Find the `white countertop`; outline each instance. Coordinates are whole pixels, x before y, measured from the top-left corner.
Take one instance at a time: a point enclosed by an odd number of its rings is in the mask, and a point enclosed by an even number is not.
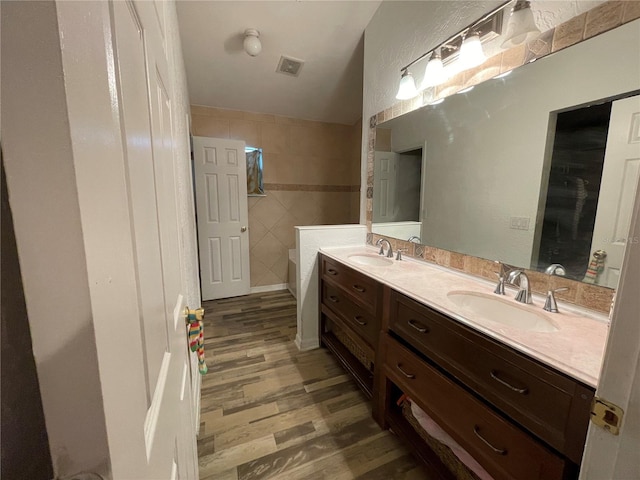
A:
[[[496,297],[523,308],[543,315],[559,329],[551,332],[537,332],[509,326],[489,320],[455,304],[447,295],[451,290],[492,294],[495,284],[479,278],[422,261],[406,258],[401,261],[393,260],[393,265],[383,266],[362,265],[351,260],[349,256],[360,254],[377,255],[378,248],[362,246],[322,248],[322,253],[394,289],[399,292],[449,316],[456,320],[552,367],[592,387],[597,386],[609,328],[608,318],[601,314],[559,302],[559,313],[545,312],[542,308],[545,298],[534,294],[533,305],[524,305],[513,300],[517,289],[507,287],[505,296]]]

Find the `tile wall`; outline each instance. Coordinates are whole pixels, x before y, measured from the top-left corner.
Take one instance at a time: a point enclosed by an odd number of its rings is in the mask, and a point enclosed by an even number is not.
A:
[[[260,287],[287,283],[288,250],[295,247],[294,225],[338,224],[359,223],[360,161],[361,121],[352,126],[304,120],[280,116],[196,106],[192,106],[192,135],[244,140],[247,145],[263,149],[263,169],[266,197],[249,197],[249,222],[251,287]]]

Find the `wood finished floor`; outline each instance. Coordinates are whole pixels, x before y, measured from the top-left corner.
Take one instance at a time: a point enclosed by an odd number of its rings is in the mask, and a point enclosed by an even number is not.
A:
[[[205,349],[209,372],[202,380],[201,420],[198,448],[201,480],[318,479],[414,480],[426,478],[424,472],[397,439],[390,432],[381,430],[371,417],[370,404],[347,374],[325,348],[299,353],[293,342],[296,331],[296,301],[287,290],[205,302]]]

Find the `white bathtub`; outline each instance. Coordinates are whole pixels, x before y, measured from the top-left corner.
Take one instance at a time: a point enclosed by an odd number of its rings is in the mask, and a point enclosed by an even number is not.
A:
[[[296,249],[289,249],[288,253],[289,257],[288,262],[288,289],[295,298],[297,298],[296,285]]]

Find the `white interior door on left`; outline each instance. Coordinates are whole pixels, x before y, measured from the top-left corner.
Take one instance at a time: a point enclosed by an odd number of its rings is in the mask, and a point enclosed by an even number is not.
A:
[[[241,141],[203,137],[193,137],[196,203],[202,298],[204,300],[233,297],[248,294],[250,290],[249,246],[245,143]]]
[[[57,6],[63,49],[63,57],[78,188],[83,218],[88,273],[91,279],[93,312],[111,467],[113,478],[168,479],[198,479],[198,473],[189,371],[189,358],[184,316],[186,288],[181,265],[183,254],[179,239],[178,182],[176,174],[175,101],[169,64],[170,46],[166,40],[166,8],[175,8],[171,2],[59,2]]]

